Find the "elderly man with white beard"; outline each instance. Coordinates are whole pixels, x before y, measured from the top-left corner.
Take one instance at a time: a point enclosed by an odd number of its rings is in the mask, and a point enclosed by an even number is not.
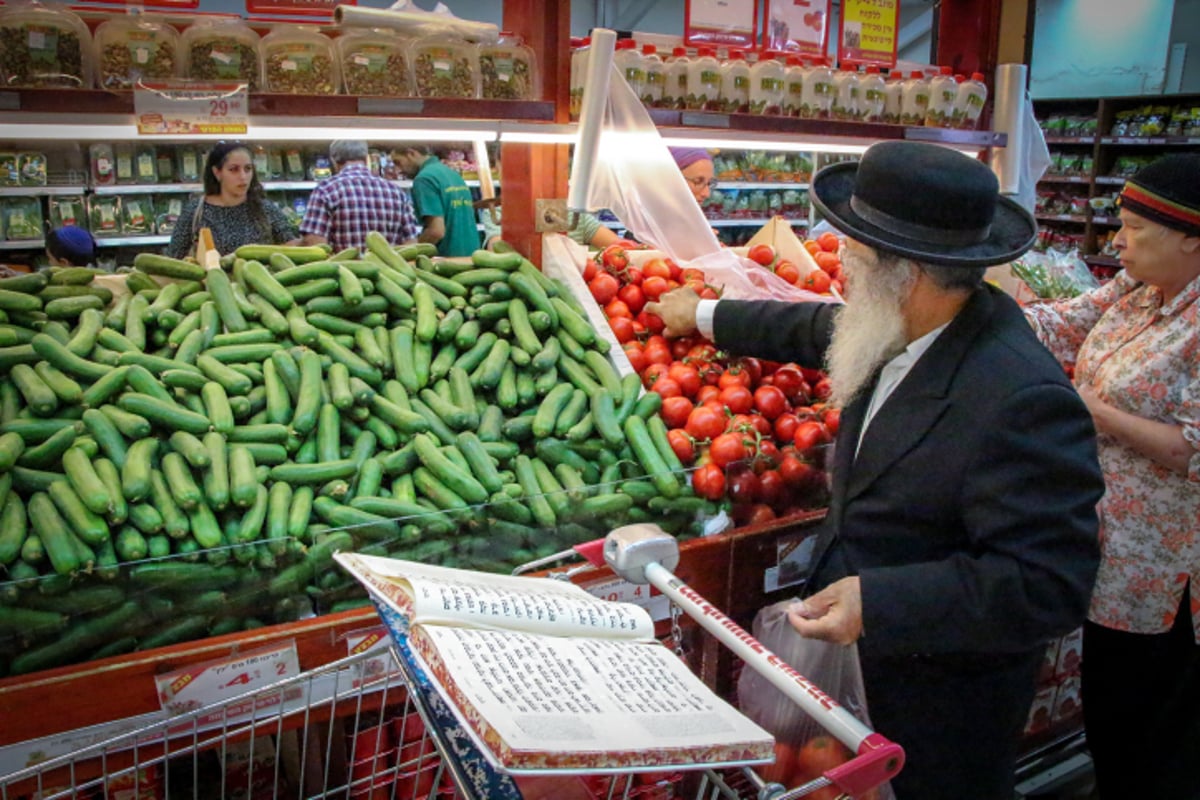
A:
[[[663,317],[668,336],[700,330],[727,352],[827,368],[842,417],[832,461],[831,505],[816,538],[803,601],[788,616],[798,635],[858,646],[872,725],[906,749],[906,766],[892,784],[898,800],[1011,800],[1019,736],[1032,703],[1036,672],[1047,642],[1078,627],[1084,618],[1098,563],[1096,503],[1104,491],[1090,414],[1055,361],[1035,337],[1015,301],[982,281],[985,267],[1013,260],[1032,245],[1037,228],[1030,214],[999,194],[996,179],[982,163],[947,148],[923,143],[891,142],[871,146],[858,163],[833,164],[816,175],[810,191],[815,205],[832,226],[846,234],[847,303],[701,300],[688,289],[674,290],[646,309]]]

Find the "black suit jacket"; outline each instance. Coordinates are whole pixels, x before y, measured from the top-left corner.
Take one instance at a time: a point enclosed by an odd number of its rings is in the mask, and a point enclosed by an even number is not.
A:
[[[859,575],[862,590],[864,635],[859,644],[873,720],[881,732],[898,740],[911,754],[903,779],[918,781],[908,796],[917,797],[991,797],[982,764],[967,758],[962,748],[1010,748],[1030,701],[1038,653],[1045,643],[1083,623],[1099,559],[1095,505],[1104,491],[1090,415],[1056,362],[1038,341],[1013,300],[987,286],[978,290],[876,413],[855,456],[870,389],[844,408],[834,456],[830,510],[819,537],[809,588],[812,592],[847,575]],[[720,301],[714,319],[716,344],[725,350],[820,367],[837,308],[821,304]],[[975,717],[990,714],[998,728],[984,736]],[[963,773],[964,784],[954,790],[954,774]],[[977,691],[996,699],[981,706]],[[956,717],[968,728],[957,728],[946,717]],[[994,759],[1011,761],[1010,754],[997,752]],[[922,690],[931,673],[940,677]]]

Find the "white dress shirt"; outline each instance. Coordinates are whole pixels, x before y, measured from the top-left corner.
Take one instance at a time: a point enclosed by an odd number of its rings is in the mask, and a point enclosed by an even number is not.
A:
[[[888,362],[881,371],[866,412],[856,448],[856,457],[864,435],[876,413],[890,395],[949,324],[946,323],[910,343],[903,351]]]

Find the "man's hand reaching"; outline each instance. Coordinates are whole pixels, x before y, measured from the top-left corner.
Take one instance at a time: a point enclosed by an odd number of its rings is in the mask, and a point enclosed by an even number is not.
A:
[[[863,634],[860,578],[856,576],[841,579],[803,601],[794,604],[788,613],[789,622],[798,633],[805,637],[846,645],[854,642]]]
[[[701,297],[689,287],[681,287],[661,295],[658,301],[653,301],[646,304],[644,310],[648,313],[659,316],[665,323],[664,334],[668,337],[679,337],[689,335],[696,331],[696,310]]]

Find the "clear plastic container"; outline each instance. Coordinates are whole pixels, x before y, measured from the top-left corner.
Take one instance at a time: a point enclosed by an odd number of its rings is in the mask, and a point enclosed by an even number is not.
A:
[[[213,81],[241,81],[247,84],[251,92],[259,91],[262,84],[259,56],[260,37],[242,21],[231,19],[200,20],[187,28],[182,35],[181,48],[183,52],[184,76],[188,78]]]
[[[433,36],[414,41],[410,46],[409,55],[414,77],[414,93],[420,97],[442,97],[475,98],[479,96],[479,67],[477,51],[474,45],[460,39],[443,36]]]
[[[729,58],[722,64],[721,95],[722,109],[727,113],[748,112],[750,107],[751,68],[745,57],[745,52],[737,49],[730,50]]]
[[[159,178],[157,167],[157,151],[153,144],[140,142],[135,145],[134,160],[134,182],[141,184],[154,184],[158,182]]]
[[[43,219],[40,199],[36,197],[10,197],[0,199],[3,221],[2,227],[6,239],[10,241],[42,239],[44,235]]]
[[[637,48],[637,41],[630,39],[623,39],[616,43],[614,55],[614,64],[636,95],[640,97],[645,78],[641,54]]]
[[[89,228],[94,237],[106,237],[119,236],[121,232],[121,197],[117,195],[91,195],[88,200],[88,208]]]
[[[121,231],[123,235],[150,235],[155,232],[156,216],[153,200],[149,194],[124,195],[121,205]]]
[[[0,10],[0,84],[8,88],[29,87],[91,88],[93,71],[91,37],[85,23],[75,14],[63,8],[53,8],[37,3],[9,5]]]
[[[938,127],[945,127],[949,126],[957,95],[958,85],[954,78],[952,69],[948,66],[940,66],[939,74],[931,78],[929,82],[929,100],[924,121],[925,126]]]
[[[528,100],[536,99],[540,94],[540,84],[535,52],[516,37],[505,34],[497,44],[480,44],[478,54],[481,97],[485,99]]]
[[[686,47],[673,47],[672,56],[666,61],[665,78],[662,103],[663,108],[682,109],[687,106],[688,84],[688,78],[691,58],[688,56]]]
[[[129,142],[116,142],[113,147],[116,180],[117,184],[127,185],[136,183],[135,154],[135,149],[133,144]]]
[[[95,32],[95,54],[98,85],[102,88],[125,89],[133,88],[141,81],[176,77],[180,71],[181,61],[179,51],[180,35],[170,24],[142,16],[128,16],[109,19],[99,25]]]
[[[884,121],[886,109],[887,84],[880,72],[879,67],[874,65],[869,65],[859,80],[859,119],[869,122],[880,122]]]
[[[587,62],[590,52],[590,37],[579,40],[578,45],[572,50],[570,62],[569,114],[572,119],[577,119],[581,111],[582,94],[586,77]]]
[[[921,71],[912,71],[908,80],[904,81],[903,86],[901,110],[901,124],[908,125],[923,125],[929,104],[929,83]]]
[[[336,94],[340,85],[340,77],[332,40],[313,26],[299,25],[279,25],[262,39],[259,46],[264,89],[268,92],[316,95]]]
[[[835,92],[833,72],[826,59],[818,59],[805,77],[800,114],[803,118],[826,119],[831,118]]]
[[[723,75],[721,62],[716,58],[716,50],[712,48],[700,48],[696,59],[689,59],[688,67],[686,108],[696,110],[720,111],[724,108],[721,100]]]
[[[4,151],[0,153],[0,186],[20,186],[20,176],[17,152]]]
[[[286,148],[283,159],[284,169],[284,179],[290,181],[306,180],[306,172],[304,155],[300,147],[292,145]]]
[[[859,77],[856,71],[841,69],[833,73],[833,101],[831,111],[834,119],[843,120],[856,120],[859,116]]]
[[[903,73],[899,70],[891,70],[886,83],[884,121],[890,124],[899,124],[901,120],[901,113],[904,84]]]
[[[973,129],[977,127],[988,93],[983,74],[977,72],[971,74],[970,79],[962,81],[958,86],[956,99],[952,113],[952,127],[966,129]]]
[[[662,59],[657,53],[657,47],[652,44],[645,44],[642,48],[642,57],[644,80],[641,96],[642,103],[649,107],[658,107],[662,105],[666,66]]]
[[[185,196],[177,194],[164,194],[155,197],[155,232],[160,235],[168,235],[172,234],[181,214]]]
[[[54,196],[47,198],[48,215],[51,228],[58,228],[66,225],[87,228],[86,204],[83,195],[72,195],[70,196]]]
[[[268,179],[270,164],[269,152],[267,147],[260,144],[252,146],[251,153],[252,163],[254,170],[260,181]]]
[[[345,93],[350,95],[403,97],[412,95],[412,83],[407,54],[408,41],[387,29],[354,29],[343,33],[335,41],[343,84]]]
[[[782,53],[768,51],[763,53],[759,60],[751,67],[749,112],[756,114],[779,115],[784,113],[784,102],[786,98],[786,86],[787,66]]]
[[[22,151],[17,154],[17,160],[20,186],[45,186],[47,182],[47,160],[44,153],[35,151]]]
[[[204,163],[196,147],[189,145],[178,145],[176,149],[176,171],[177,179],[182,183],[197,183],[201,181],[201,171]]]
[[[794,117],[801,116],[804,86],[810,69],[802,58],[794,56],[787,56],[785,79],[785,95],[783,111],[784,115]]]

